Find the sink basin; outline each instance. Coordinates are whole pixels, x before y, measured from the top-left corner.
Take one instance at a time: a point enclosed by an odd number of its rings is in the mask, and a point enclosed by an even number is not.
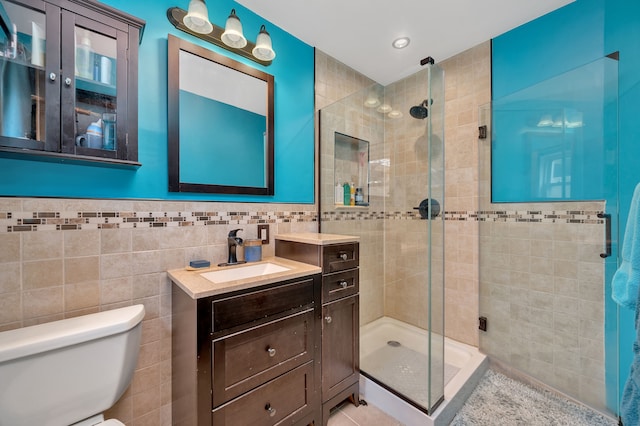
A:
[[[221,283],[250,278],[255,278],[271,274],[291,270],[289,268],[268,262],[263,263],[233,267],[225,269],[202,273],[201,276],[214,283]]]

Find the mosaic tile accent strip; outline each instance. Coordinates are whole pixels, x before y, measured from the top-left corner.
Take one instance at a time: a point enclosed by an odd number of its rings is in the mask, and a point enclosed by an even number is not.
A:
[[[61,231],[68,230],[146,228],[165,227],[264,224],[298,222],[317,222],[319,218],[315,211],[283,211],[277,212],[255,211],[186,211],[164,212],[135,212],[131,211],[113,212],[91,212],[0,212],[0,232]],[[598,218],[599,211],[509,211],[493,210],[491,211],[446,211],[443,218],[448,221],[557,223],[570,223],[603,224],[605,219]],[[334,211],[321,213],[321,221],[379,220],[421,220],[419,212],[413,210],[404,212],[350,211]]]
[[[551,223],[571,223],[600,224],[604,223],[604,219],[597,217],[602,211],[512,211],[492,210],[490,211],[445,211],[444,219],[448,221],[506,222]],[[393,220],[422,220],[420,215],[417,211],[397,212],[381,212],[359,211],[355,212],[343,211],[333,211],[329,212],[322,212],[321,221],[372,220],[386,219]]]
[[[309,211],[254,212],[250,211],[213,211],[209,212],[201,211],[187,212],[183,211],[169,212],[138,212],[125,211],[121,212],[0,212],[0,232],[60,231],[69,230],[146,228],[192,226],[267,224],[299,222],[318,222],[317,212]]]

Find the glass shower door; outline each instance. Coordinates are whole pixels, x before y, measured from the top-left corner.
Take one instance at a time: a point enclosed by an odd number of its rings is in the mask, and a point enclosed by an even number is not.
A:
[[[497,100],[491,106],[491,138],[480,142],[479,178],[480,182],[480,315],[488,319],[488,331],[480,333],[480,349],[495,359],[598,410],[616,414],[618,401],[618,308],[611,298],[611,277],[617,266],[618,248],[618,60],[613,54]]]

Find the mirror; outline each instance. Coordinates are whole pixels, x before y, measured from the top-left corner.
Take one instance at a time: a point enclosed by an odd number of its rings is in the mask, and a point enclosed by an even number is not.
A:
[[[274,112],[274,80],[273,76],[176,37],[168,35],[168,98],[169,192],[184,192],[269,195],[274,195],[274,138],[273,134]]]

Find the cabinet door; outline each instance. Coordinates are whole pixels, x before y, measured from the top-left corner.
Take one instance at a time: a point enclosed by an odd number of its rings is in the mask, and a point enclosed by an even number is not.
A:
[[[322,402],[327,401],[345,388],[357,381],[359,376],[359,300],[357,295],[323,305],[322,338]]]
[[[62,16],[62,83],[61,98],[62,120],[62,153],[128,160],[126,137],[127,107],[127,57],[128,35],[125,31],[109,25],[98,21],[99,16],[93,16],[93,19],[64,10]]]
[[[0,146],[12,148],[45,151],[57,150],[60,129],[59,80],[59,35],[60,31],[59,8],[44,2],[35,0],[26,0],[19,2],[0,0]]]

